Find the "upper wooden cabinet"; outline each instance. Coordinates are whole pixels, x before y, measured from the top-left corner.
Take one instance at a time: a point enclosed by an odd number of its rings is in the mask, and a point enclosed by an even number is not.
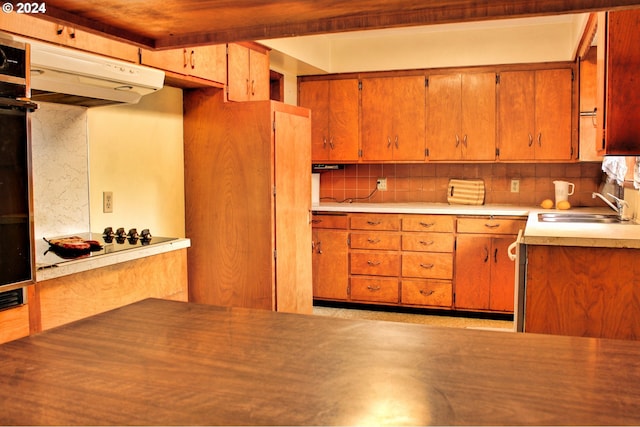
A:
[[[498,136],[499,160],[571,160],[573,155],[572,142],[572,110],[573,88],[573,72],[571,68],[562,68],[528,71],[507,71],[499,73]]]
[[[357,162],[358,158],[359,136],[359,81],[355,79],[343,79],[341,80],[318,80],[300,81],[298,101],[299,105],[310,109],[312,116],[312,162]]]
[[[616,155],[640,155],[640,107],[638,69],[640,65],[640,31],[640,9],[631,9],[599,14],[598,31],[598,108],[597,113],[599,154]]]
[[[189,48],[154,51],[146,49],[141,49],[140,60],[142,64],[187,76],[196,77],[220,83],[224,85],[227,81],[226,68],[226,45],[212,45]]]
[[[429,160],[495,160],[496,108],[496,75],[492,72],[485,73],[464,73],[429,75],[428,96],[429,112],[427,145]]]
[[[270,100],[269,56],[269,50],[253,43],[227,44],[227,62],[228,68],[227,79],[227,100],[232,101],[245,101]]]
[[[138,47],[67,26],[62,25],[25,14],[9,13],[0,13],[0,30],[32,38],[62,45],[135,63],[139,61],[139,51]]]
[[[369,78],[362,79],[361,107],[362,121],[362,133],[361,148],[363,161],[425,161],[425,148],[426,92],[424,75],[414,76]]]

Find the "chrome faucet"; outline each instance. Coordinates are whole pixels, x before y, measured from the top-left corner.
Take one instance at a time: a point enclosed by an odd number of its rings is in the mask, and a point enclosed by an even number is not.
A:
[[[626,221],[630,219],[626,214],[626,210],[629,206],[628,202],[619,198],[615,196],[608,192],[607,195],[614,199],[616,203],[615,205],[611,202],[605,197],[601,194],[597,192],[592,192],[592,198],[600,197],[606,204],[618,214],[618,219],[622,221]]]

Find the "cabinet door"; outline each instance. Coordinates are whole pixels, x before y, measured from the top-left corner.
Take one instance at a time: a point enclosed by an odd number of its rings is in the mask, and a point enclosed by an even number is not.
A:
[[[250,97],[249,55],[249,49],[243,46],[236,44],[227,44],[227,63],[228,68],[227,83],[227,99],[233,101],[248,101]]]
[[[495,160],[496,116],[496,73],[469,73],[462,75],[461,95],[462,99],[461,104],[462,109],[461,116],[462,160]]]
[[[606,51],[602,52],[602,59],[598,57],[600,75],[602,76],[601,89],[599,102],[603,107],[605,129],[599,129],[602,136],[604,154],[615,155],[640,155],[640,145],[637,138],[640,133],[640,102],[638,96],[639,85],[637,69],[640,64],[640,33],[637,29],[640,25],[640,9],[609,11],[606,15],[602,17],[605,31],[598,31],[598,35],[605,32],[606,36],[598,46],[606,46]],[[598,118],[598,123],[602,123],[601,114]]]
[[[312,269],[313,273],[313,294],[314,298],[344,300],[348,299],[348,232],[345,230],[319,229],[313,229],[313,265]]]
[[[387,113],[393,114],[392,149],[392,159],[396,161],[424,161],[425,157],[426,93],[424,76],[393,77],[393,104]]]
[[[38,18],[26,14],[8,13],[1,13],[0,18],[0,26],[2,30],[33,38],[67,46],[86,51],[119,59],[135,63],[139,61],[138,47],[127,43],[114,40],[71,27]]]
[[[275,286],[277,311],[304,313],[312,313],[312,281],[310,244],[312,240],[310,215],[311,211],[311,184],[308,171],[311,154],[310,133],[310,120],[306,117],[275,111],[275,227],[277,231],[275,240],[276,256],[276,281]]]
[[[429,76],[428,93],[428,109],[429,113],[427,129],[428,133],[426,145],[429,151],[429,160],[453,160],[462,159],[460,127],[462,122],[461,74],[448,74],[446,75],[433,75]]]
[[[249,99],[253,101],[260,100],[270,100],[270,87],[269,64],[269,56],[268,52],[260,52],[253,49],[249,49]]]
[[[490,296],[489,309],[498,311],[513,312],[514,308],[515,274],[515,263],[508,257],[508,247],[516,238],[516,236],[507,236],[503,237],[494,237],[492,240],[492,263],[490,283]]]
[[[189,50],[188,74],[197,77],[221,83],[227,82],[226,67],[226,45],[212,45],[210,46],[200,46]]]
[[[392,116],[394,93],[394,83],[393,78],[370,78],[362,80],[362,99],[361,103],[362,125],[362,160],[367,161],[379,161],[392,159],[393,142],[392,138],[393,128],[393,120]]]
[[[456,253],[455,258],[456,263],[455,286],[455,307],[461,309],[476,309],[485,310],[489,309],[491,272],[491,236],[459,235],[457,238]]]
[[[332,80],[302,81],[299,86],[299,105],[311,109],[312,113],[312,158],[313,162],[338,161],[347,161],[356,162],[358,158],[359,128],[358,116],[359,112],[359,91],[357,79],[347,79],[343,80]]]
[[[333,80],[329,81],[329,136],[330,158],[333,161],[358,161],[359,129],[359,83],[357,79],[346,79],[344,80]]]
[[[187,49],[179,48],[181,49],[173,49],[157,51],[145,49],[141,49],[140,58],[141,64],[171,72],[187,75],[188,53]]]
[[[330,160],[329,129],[329,111],[330,107],[329,94],[329,80],[319,80],[317,81],[304,81],[299,83],[299,90],[298,105],[311,109],[312,125],[311,137],[312,143],[312,162],[324,162]]]
[[[534,159],[535,100],[535,73],[530,71],[510,71],[500,73],[499,86],[498,128],[499,132],[498,141],[500,160],[529,160]]]
[[[535,154],[536,160],[570,160],[572,156],[572,141],[571,136],[572,118],[572,69],[537,70],[535,74],[535,113],[536,129]]]

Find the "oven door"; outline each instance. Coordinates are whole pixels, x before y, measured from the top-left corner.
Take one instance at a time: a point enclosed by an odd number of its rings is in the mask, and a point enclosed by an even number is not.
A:
[[[12,99],[0,99],[0,256],[0,291],[4,291],[32,281],[33,275],[31,200],[30,194],[31,190],[29,170],[28,127],[28,113],[33,103]]]

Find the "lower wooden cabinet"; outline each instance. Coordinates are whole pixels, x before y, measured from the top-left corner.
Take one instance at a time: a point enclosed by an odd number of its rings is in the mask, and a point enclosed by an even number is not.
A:
[[[513,312],[514,308],[515,273],[515,265],[508,255],[508,247],[516,239],[518,230],[525,227],[525,220],[510,218],[498,219],[488,218],[458,218],[456,244],[455,309],[482,310],[505,312]]]
[[[527,253],[527,267],[525,291],[525,308],[524,331],[536,333],[617,339],[640,340],[640,262],[640,249],[621,248],[544,246],[528,245],[526,249]]]
[[[441,280],[409,279],[402,279],[401,287],[401,298],[400,303],[408,305],[413,305],[450,308],[452,305],[452,282],[449,280],[445,281]]]
[[[353,301],[372,302],[397,304],[399,300],[399,294],[398,281],[397,277],[351,277],[351,298]]]
[[[313,294],[314,298],[338,300],[344,300],[348,299],[348,234],[347,230],[313,229],[313,237],[312,272]]]
[[[508,257],[508,247],[516,238],[518,231],[525,226],[526,219],[518,217],[488,217],[444,215],[352,213],[340,216],[329,214],[314,214],[314,258],[313,271],[314,295],[315,299],[456,310],[512,313],[514,308],[515,264]]]

